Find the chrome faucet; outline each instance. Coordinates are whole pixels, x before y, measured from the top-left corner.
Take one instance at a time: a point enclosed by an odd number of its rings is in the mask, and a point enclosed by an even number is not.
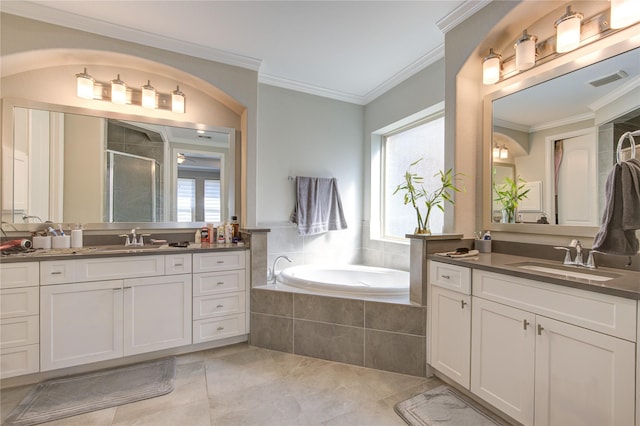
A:
[[[275,270],[277,264],[280,259],[284,259],[291,263],[292,261],[289,257],[282,255],[275,258],[272,268],[267,270],[267,282],[275,283],[276,281],[277,276]]]
[[[140,233],[139,238],[136,233],[136,229],[131,229],[131,234],[122,234],[118,235],[121,237],[125,237],[125,246],[144,246],[144,242],[143,237],[148,236],[150,236],[150,234],[141,234]]]
[[[571,265],[580,266],[588,268],[595,269],[596,267],[594,254],[598,251],[590,250],[587,261],[588,262],[584,263],[583,256],[583,248],[581,243],[578,239],[574,239],[570,242],[569,247],[554,247],[555,249],[562,250],[566,250],[565,257],[562,264],[567,265]],[[571,259],[571,253],[570,248],[576,248],[576,256],[574,260]]]

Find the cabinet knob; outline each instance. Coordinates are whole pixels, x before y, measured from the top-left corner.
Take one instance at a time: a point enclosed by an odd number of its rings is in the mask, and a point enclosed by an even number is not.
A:
[[[537,334],[540,335],[542,334],[542,332],[544,329],[539,323],[537,326]]]
[[[523,321],[523,329],[526,330],[527,330],[527,328],[530,324],[530,322],[525,319]]]

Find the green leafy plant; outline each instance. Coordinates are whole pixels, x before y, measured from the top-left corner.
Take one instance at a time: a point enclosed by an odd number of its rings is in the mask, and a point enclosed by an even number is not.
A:
[[[411,204],[416,213],[417,225],[415,232],[417,234],[430,234],[429,223],[429,218],[434,207],[444,211],[443,203],[448,202],[455,205],[453,194],[465,190],[456,187],[456,180],[462,179],[460,173],[453,174],[452,169],[448,169],[445,173],[441,170],[433,176],[440,178],[440,186],[432,192],[427,191],[423,186],[424,178],[413,172],[410,169],[420,162],[422,157],[409,165],[404,176],[404,181],[397,186],[393,193],[394,195],[399,192],[404,191],[404,205]],[[423,216],[420,208],[423,203],[426,208],[426,215]]]
[[[527,197],[530,189],[525,189],[526,185],[526,181],[518,176],[515,180],[506,176],[503,184],[496,184],[494,181],[493,188],[498,200],[502,204],[505,215],[505,221],[512,224],[515,220],[515,215],[519,202]]]

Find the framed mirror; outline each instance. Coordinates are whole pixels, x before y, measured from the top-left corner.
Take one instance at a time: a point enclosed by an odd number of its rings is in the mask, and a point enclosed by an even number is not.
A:
[[[192,228],[198,223],[227,221],[236,210],[236,129],[195,124],[144,119],[103,112],[98,115],[94,112],[76,108],[4,99],[3,105],[2,182],[2,221],[19,230],[28,230],[35,224],[47,222],[66,225],[81,224],[87,229],[152,228]]]
[[[485,97],[485,160],[489,162],[491,173],[485,173],[484,222],[486,229],[547,234],[593,236],[597,232],[604,207],[604,183],[615,162],[615,152],[618,139],[624,132],[640,129],[640,47],[625,51],[616,47],[601,52],[600,59],[586,66],[577,67],[576,61],[549,74],[531,79],[519,88],[506,88]],[[521,192],[528,191],[518,204],[515,223],[505,223],[495,189],[495,185],[504,185],[504,177],[496,171],[511,166]]]

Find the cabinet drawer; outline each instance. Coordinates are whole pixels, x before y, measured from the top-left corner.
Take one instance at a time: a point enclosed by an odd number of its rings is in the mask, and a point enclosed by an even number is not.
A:
[[[193,255],[193,273],[228,270],[237,269],[245,269],[245,251],[226,251],[223,252],[197,253]]]
[[[20,263],[0,264],[0,289],[33,286],[39,285],[39,266],[38,262],[22,262]]]
[[[245,334],[246,332],[245,322],[246,324],[245,314],[239,314],[231,316],[199,320],[193,322],[193,344],[220,339]]]
[[[39,287],[25,287],[23,288],[16,288],[0,290],[0,318],[4,319],[9,318],[20,317],[39,314]]]
[[[246,289],[245,270],[238,270],[210,273],[206,273],[194,274],[193,279],[193,293],[194,297],[208,295],[230,292],[239,291],[243,291]]]
[[[465,294],[471,294],[471,272],[470,268],[433,261],[429,261],[429,276],[430,284],[435,285]]]
[[[579,326],[631,341],[636,341],[636,304],[634,300],[546,283],[479,270],[473,270],[473,295]]]
[[[31,345],[5,349],[0,350],[0,377],[1,379],[27,374],[39,372],[39,345],[35,344],[36,345]]]
[[[184,254],[166,255],[165,258],[165,274],[168,275],[191,273],[192,269],[192,256],[189,252]]]
[[[199,297],[195,297],[193,300],[193,319],[196,320],[212,317],[222,316],[245,312],[245,292],[238,292],[240,293],[228,294],[219,296]]]
[[[78,282],[82,282],[141,277],[156,276],[163,275],[165,270],[164,261],[165,257],[161,255],[141,256],[71,260],[41,262],[40,266],[41,280],[42,285]]]
[[[35,344],[39,344],[39,316],[32,316],[0,320],[0,348],[3,349],[13,347]]]

